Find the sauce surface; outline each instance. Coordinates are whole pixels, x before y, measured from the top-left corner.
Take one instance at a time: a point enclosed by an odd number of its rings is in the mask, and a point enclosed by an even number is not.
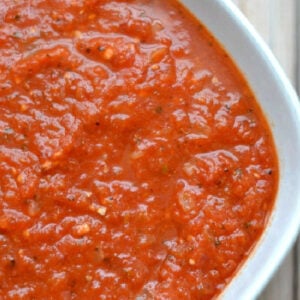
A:
[[[278,180],[278,167],[271,133],[251,91],[231,60],[206,29],[174,0],[132,0],[128,1],[84,0],[1,0],[0,8],[0,299],[211,299],[222,291],[248,255],[263,231],[273,206]]]

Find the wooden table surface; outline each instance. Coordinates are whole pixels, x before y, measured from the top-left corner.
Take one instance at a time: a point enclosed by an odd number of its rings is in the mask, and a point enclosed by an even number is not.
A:
[[[265,40],[277,58],[299,94],[300,94],[300,0],[231,0],[236,4]],[[282,265],[275,275],[258,300],[300,300],[300,239],[286,258]]]

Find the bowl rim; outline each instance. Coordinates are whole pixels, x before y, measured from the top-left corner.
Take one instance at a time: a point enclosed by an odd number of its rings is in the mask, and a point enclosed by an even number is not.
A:
[[[294,186],[290,187],[287,181],[291,170],[291,162],[283,156],[286,147],[295,147],[295,153],[300,152],[300,121],[300,106],[298,96],[277,60],[267,45],[242,13],[232,1],[228,0],[181,0],[181,3],[199,19],[217,39],[231,57],[246,79],[257,98],[259,103],[261,97],[253,87],[253,75],[248,72],[246,64],[240,63],[245,59],[240,56],[237,61],[233,54],[238,46],[247,48],[244,52],[254,52],[248,59],[257,63],[267,76],[267,80],[272,83],[279,93],[279,97],[285,110],[289,113],[287,122],[293,130],[294,140],[288,141],[286,146],[279,144],[275,133],[281,131],[273,125],[272,116],[262,107],[263,112],[269,122],[278,154],[280,172],[279,177],[279,186],[274,207],[265,230],[259,240],[253,248],[248,258],[239,269],[218,298],[229,300],[234,299],[254,299],[259,295],[280,265],[296,240],[300,226],[300,184],[297,185],[297,179],[300,183],[300,171],[297,167],[300,163],[295,163],[295,171]],[[280,224],[278,211],[281,210],[284,195],[294,195],[294,209],[286,214],[287,221],[282,226],[277,237],[276,227]],[[236,29],[236,38],[242,41],[243,45],[232,45],[227,41],[235,38],[231,36],[230,30],[226,33],[217,23],[230,29]],[[264,256],[263,268],[254,269],[259,261]],[[212,9],[213,13],[207,15],[206,8]],[[276,249],[270,244],[276,240]],[[257,84],[258,90],[264,85]],[[263,255],[262,251],[269,251],[269,253]],[[211,18],[211,14],[215,14],[215,18]],[[296,189],[291,192],[291,188]]]

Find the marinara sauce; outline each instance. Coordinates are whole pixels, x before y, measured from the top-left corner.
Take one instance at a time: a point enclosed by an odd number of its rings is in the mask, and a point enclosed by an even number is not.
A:
[[[278,167],[271,133],[253,94],[229,57],[207,30],[175,0],[17,0],[2,0],[0,8],[0,299],[211,299],[220,293],[246,258],[263,231],[273,206],[277,185]]]

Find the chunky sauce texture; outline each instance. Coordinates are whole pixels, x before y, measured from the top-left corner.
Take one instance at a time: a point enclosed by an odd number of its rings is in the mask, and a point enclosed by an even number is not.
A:
[[[174,0],[17,0],[2,0],[0,8],[0,299],[211,299],[220,293],[247,257],[263,231],[273,206],[277,186],[278,168],[272,135],[252,93],[231,60],[205,28]]]

